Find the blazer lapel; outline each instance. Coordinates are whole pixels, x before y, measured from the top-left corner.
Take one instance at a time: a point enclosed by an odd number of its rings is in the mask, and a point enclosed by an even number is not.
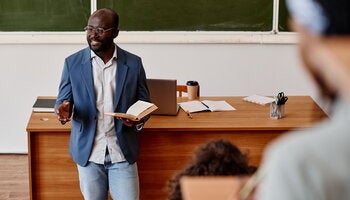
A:
[[[90,101],[91,101],[92,105],[95,105],[95,98],[96,100],[94,89],[93,79],[92,68],[91,59],[90,48],[86,48],[82,60],[81,75],[84,82],[85,82],[86,88],[88,92]]]
[[[114,101],[114,110],[116,110],[118,104],[122,93],[123,91],[125,81],[127,72],[128,71],[128,67],[126,64],[125,59],[125,55],[122,49],[120,49],[117,45],[117,61],[116,80],[116,95]]]

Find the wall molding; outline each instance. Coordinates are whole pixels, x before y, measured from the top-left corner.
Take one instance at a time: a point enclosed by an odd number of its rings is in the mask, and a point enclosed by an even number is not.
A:
[[[165,31],[163,32],[159,31],[153,32],[137,32],[121,31],[116,41],[118,43],[134,43],[138,44],[147,43],[186,44],[191,43],[235,44],[293,44],[297,43],[297,34],[293,32],[274,33],[270,32],[206,32],[202,31],[194,32]],[[0,45],[3,44],[86,44],[85,33],[83,32],[0,32]]]

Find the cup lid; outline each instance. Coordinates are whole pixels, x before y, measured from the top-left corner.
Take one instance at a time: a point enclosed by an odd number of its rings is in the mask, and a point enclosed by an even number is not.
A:
[[[190,80],[192,81],[187,81],[186,85],[191,86],[197,86],[198,84],[198,82],[196,81]]]

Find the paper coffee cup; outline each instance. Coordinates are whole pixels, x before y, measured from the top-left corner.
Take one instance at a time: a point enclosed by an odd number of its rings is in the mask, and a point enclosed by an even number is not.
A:
[[[187,85],[188,100],[194,100],[199,98],[199,85],[197,81],[187,81],[186,85]]]

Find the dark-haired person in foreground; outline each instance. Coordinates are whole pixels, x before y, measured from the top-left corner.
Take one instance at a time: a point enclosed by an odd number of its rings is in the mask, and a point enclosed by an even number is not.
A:
[[[139,147],[138,134],[148,116],[140,121],[131,121],[106,115],[105,112],[121,112],[125,113],[128,108],[138,100],[150,101],[145,72],[140,57],[130,53],[122,49],[113,42],[118,35],[119,18],[117,13],[110,9],[101,9],[96,11],[91,15],[85,28],[88,47],[66,58],[59,88],[59,92],[55,108],[58,118],[63,124],[69,120],[72,114],[70,141],[70,154],[77,166],[79,174],[80,187],[85,200],[104,200],[108,198],[108,190],[113,199],[124,200],[139,200],[139,182],[136,161],[139,155]]]
[[[185,169],[174,176],[174,178],[169,181],[169,185],[170,194],[168,198],[170,200],[182,200],[182,195],[180,185],[180,179],[185,176],[249,176],[256,171],[256,167],[250,166],[248,164],[248,159],[246,155],[241,152],[237,146],[228,141],[220,139],[220,140],[211,141],[206,144],[204,144],[197,149],[195,153],[192,161]]]

